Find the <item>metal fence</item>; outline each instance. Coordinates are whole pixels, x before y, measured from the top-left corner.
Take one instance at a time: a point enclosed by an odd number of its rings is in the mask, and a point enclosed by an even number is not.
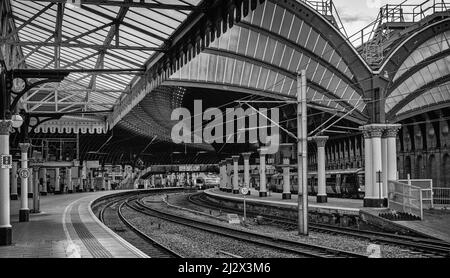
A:
[[[433,191],[433,180],[431,179],[408,179],[404,180],[400,180],[397,182],[403,183],[417,187],[421,188],[422,192],[422,204],[424,209],[429,209],[434,208]]]
[[[411,214],[423,219],[422,191],[420,187],[415,186],[395,181],[388,181],[388,200],[389,208],[396,211]]]
[[[433,202],[435,207],[450,207],[450,188],[433,188]]]

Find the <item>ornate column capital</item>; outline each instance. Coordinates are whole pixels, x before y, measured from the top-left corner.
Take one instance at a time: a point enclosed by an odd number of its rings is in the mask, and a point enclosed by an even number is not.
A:
[[[232,158],[228,158],[224,161],[226,161],[226,164],[232,164],[233,160]]]
[[[312,137],[312,140],[316,142],[318,148],[324,148],[326,144],[326,143],[329,138],[328,136],[314,136],[316,137]]]
[[[30,146],[30,144],[28,143],[19,143],[19,147],[20,147],[22,153],[27,153]]]
[[[258,149],[258,150],[260,157],[265,156],[267,153],[268,152],[268,148],[262,148]]]
[[[247,153],[242,153],[242,155],[245,161],[246,160],[250,159],[250,158],[252,154],[251,152],[245,152]]]
[[[290,158],[283,158],[283,167],[282,165],[283,168],[290,167]]]
[[[397,124],[393,125],[386,125],[386,128],[383,135],[384,138],[396,138],[399,130],[401,129],[401,125],[400,124]]]
[[[9,135],[10,131],[11,123],[11,121],[5,120],[0,120],[0,135]]]
[[[232,159],[234,163],[238,162],[238,161],[240,157],[239,155],[234,155],[236,156],[232,156]]]
[[[373,138],[382,137],[383,135],[384,130],[386,129],[386,125],[384,124],[371,124],[373,125],[368,125],[360,127],[360,129],[363,133],[364,134],[364,138]]]

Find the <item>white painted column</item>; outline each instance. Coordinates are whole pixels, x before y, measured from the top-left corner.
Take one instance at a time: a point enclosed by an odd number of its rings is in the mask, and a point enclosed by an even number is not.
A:
[[[382,196],[381,196],[385,201],[387,206],[387,183],[388,179],[387,174],[388,170],[387,155],[387,138],[383,135],[386,133],[383,133],[381,140],[381,153],[382,173]]]
[[[262,197],[267,197],[266,178],[266,160],[265,162],[266,149],[262,148],[257,151],[259,151],[260,159],[260,167],[259,171],[260,175],[260,185],[259,196]]]
[[[22,222],[28,222],[29,220],[29,216],[28,195],[28,177],[22,177],[21,180],[21,208],[19,212],[19,221]],[[20,143],[19,146],[21,150],[21,169],[27,169],[28,171],[28,151],[30,144],[26,143]]]
[[[365,166],[364,164],[365,170],[365,188],[364,207],[368,207],[370,203],[370,201],[374,198],[373,194],[372,173],[372,140],[370,137],[370,132],[367,130],[363,130],[364,138],[364,158]]]
[[[33,184],[33,172],[32,168],[28,168],[30,169],[30,174],[28,180],[28,197],[29,199],[33,198],[34,191]]]
[[[73,188],[72,173],[72,168],[70,167],[69,166],[66,170],[67,181],[68,185],[68,193],[72,193],[74,192]]]
[[[101,190],[104,191],[106,190],[106,180],[104,175],[102,172],[102,186]]]
[[[88,169],[89,175],[89,181],[90,185],[89,183],[90,192],[94,192],[95,190],[94,179],[93,175],[93,171],[92,169]]]
[[[11,172],[10,178],[11,186],[10,199],[13,200],[18,200],[17,180],[18,176],[17,172],[18,170],[18,162],[13,162]]]
[[[239,167],[238,163],[239,159],[239,156],[232,156],[233,162],[233,194],[239,194]]]
[[[283,200],[287,199],[291,199],[291,194],[290,175],[290,160],[288,157],[284,157],[286,158],[283,158],[283,189],[282,198]]]
[[[227,178],[226,173],[226,161],[221,161],[219,162],[220,178],[220,189],[221,191],[225,191],[226,189]]]
[[[375,186],[373,192],[376,198],[377,202],[376,206],[380,206],[383,198],[382,187],[382,180],[380,180],[379,172],[382,172],[382,161],[381,138],[383,130],[381,129],[373,129],[372,132],[372,165],[373,169],[372,176],[373,183]]]
[[[226,164],[227,182],[226,191],[228,192],[232,192],[232,178],[231,174],[232,170],[232,158],[227,158],[226,160]]]
[[[55,187],[54,194],[61,194],[63,193],[61,188],[60,181],[60,170],[59,168],[55,168]]]
[[[33,176],[33,180],[32,184],[33,192],[35,192],[35,194],[33,196],[33,208],[32,213],[40,213],[40,199],[39,180],[39,168],[32,168]]]
[[[325,169],[326,171],[325,152],[325,146],[327,141],[329,137],[325,136],[317,136],[313,138],[317,145],[317,161],[318,169],[317,174],[318,172],[318,186],[317,203],[326,203],[327,201],[326,184],[326,174]]]
[[[10,169],[6,168],[0,168],[0,246],[11,245],[12,243],[12,227],[10,223]],[[0,154],[9,155],[9,130],[11,125],[11,121],[1,120],[0,123]]]
[[[250,188],[250,161],[251,153],[244,153],[242,154],[244,161],[244,187],[249,188]],[[249,196],[250,194],[250,190],[248,194]]]
[[[87,171],[86,162],[83,162],[83,164],[81,174],[81,188],[83,191],[87,191],[88,189],[87,184],[86,186],[87,178],[87,173],[88,175]]]
[[[364,130],[369,133],[371,142],[371,157],[367,160],[366,156],[366,163],[371,160],[370,170],[369,177],[368,177],[366,175],[366,192],[371,192],[371,196],[366,195],[364,202],[364,207],[381,207],[383,204],[383,182],[382,175],[378,175],[383,172],[382,153],[382,140],[381,138],[386,125],[382,124],[371,124],[373,125],[363,126]],[[365,146],[366,150],[367,155],[370,146]],[[367,187],[367,181],[370,177],[370,183]]]
[[[398,170],[397,165],[397,151],[396,146],[397,148],[396,140],[397,134],[401,127],[400,123],[395,125],[388,125],[386,131],[385,130],[385,135],[387,142],[387,179],[388,181],[392,180],[394,181],[398,180],[397,171]],[[388,189],[386,186],[386,194],[388,194]]]
[[[42,186],[41,193],[42,196],[46,196],[47,194],[47,170],[46,168],[42,168],[41,171],[42,178],[43,182]]]

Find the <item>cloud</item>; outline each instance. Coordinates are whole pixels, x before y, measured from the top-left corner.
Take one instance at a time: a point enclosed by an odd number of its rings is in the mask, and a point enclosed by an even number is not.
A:
[[[361,22],[370,22],[374,20],[374,18],[370,16],[364,15],[348,14],[340,12],[339,14],[341,18],[342,21],[346,23],[351,23],[356,21]]]

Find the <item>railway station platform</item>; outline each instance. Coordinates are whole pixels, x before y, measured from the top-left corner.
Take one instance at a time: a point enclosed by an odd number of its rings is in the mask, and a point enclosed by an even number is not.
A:
[[[415,230],[419,233],[433,237],[450,243],[450,210],[424,210],[424,215],[422,221],[396,221],[396,223],[409,229]]]
[[[118,193],[121,191],[98,191],[100,192],[41,196],[40,213],[36,214],[30,214],[30,222],[19,222],[19,213],[20,201],[11,201],[11,223],[13,227],[13,245],[0,247],[0,258],[144,258],[149,257],[121,238],[100,222],[90,208],[91,202],[100,197],[114,193]],[[32,201],[30,198],[30,207]]]
[[[359,216],[363,213],[369,223],[377,226],[386,228],[389,230],[410,231],[422,235],[445,241],[450,243],[450,210],[424,210],[424,219],[421,221],[392,221],[376,216],[381,212],[385,211],[387,208],[363,208],[363,200],[356,199],[328,198],[328,203],[324,203],[317,204],[315,196],[309,196],[309,202],[308,207],[310,212],[315,212],[329,214],[338,214],[350,216]],[[282,194],[271,192],[267,197],[261,198],[258,191],[254,189],[250,189],[250,195],[245,196],[247,201],[265,205],[289,208],[297,207],[297,195],[292,195],[292,199],[288,200],[282,200]],[[214,197],[218,197],[223,199],[243,201],[243,195],[224,192],[216,188],[204,191],[206,194]],[[367,218],[368,214],[377,218]],[[378,223],[382,220],[382,224]]]
[[[344,214],[354,215],[358,215],[361,208],[363,208],[363,200],[355,199],[328,198],[328,203],[316,203],[316,196],[309,196],[308,201],[309,210],[321,212],[326,212],[331,211]],[[283,200],[281,193],[269,192],[268,196],[263,198],[259,197],[259,192],[254,189],[250,189],[250,195],[245,196],[247,201],[271,205],[278,205],[288,207],[296,207],[298,203],[297,195],[293,194],[291,199]],[[234,194],[221,191],[215,187],[214,189],[206,190],[205,193],[209,195],[231,199],[243,200],[243,194]]]

